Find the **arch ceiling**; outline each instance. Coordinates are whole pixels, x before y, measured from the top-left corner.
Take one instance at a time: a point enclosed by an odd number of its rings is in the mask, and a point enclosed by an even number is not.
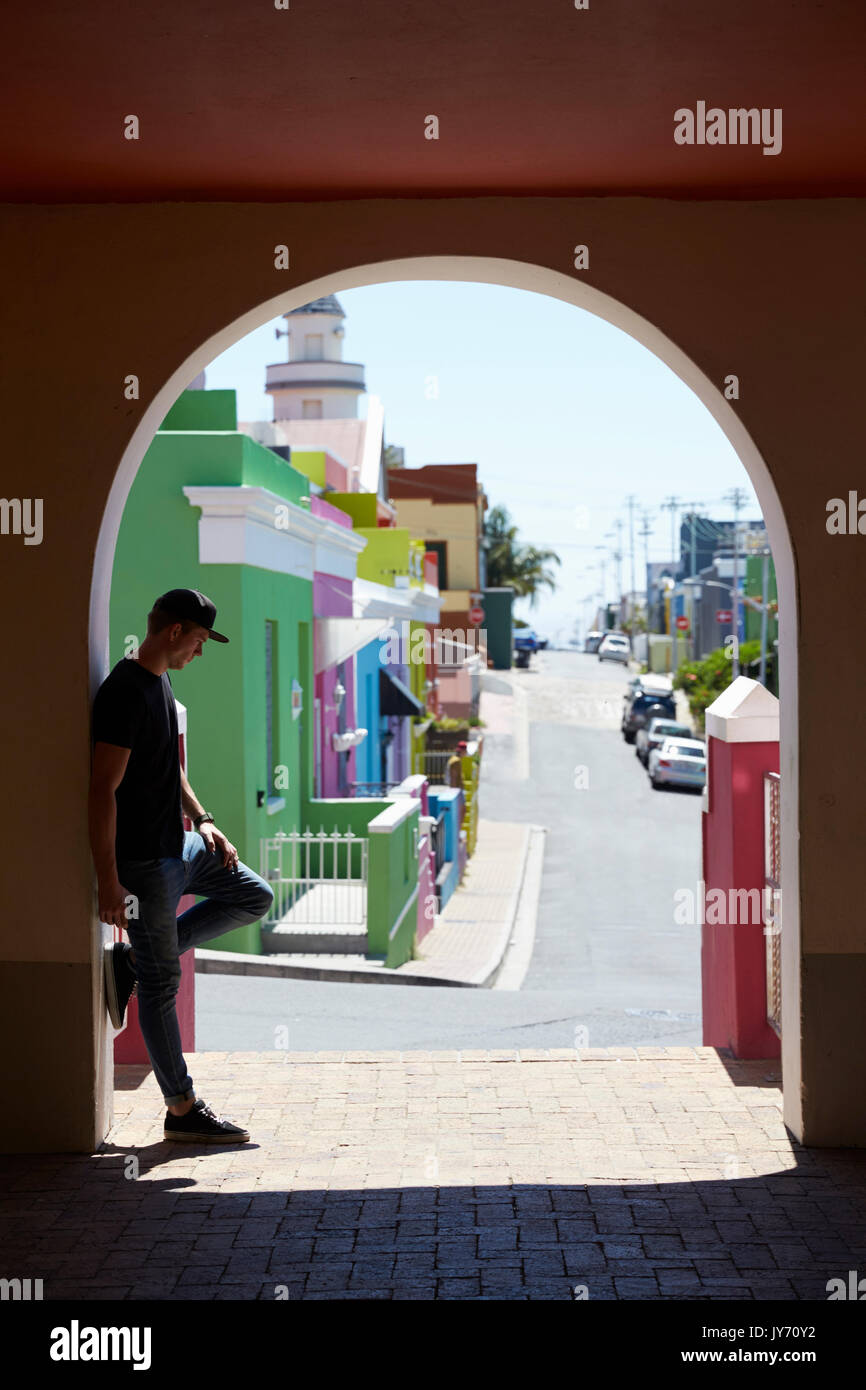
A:
[[[589,0],[585,10],[566,0],[544,6],[477,0],[468,5],[431,5],[428,0],[328,0],[328,5],[211,0],[204,6],[157,0],[135,7],[112,0],[8,6],[4,22],[4,119],[0,125],[0,191],[7,201],[278,200],[423,194],[632,194],[698,198],[863,195],[866,191],[862,133],[866,125],[866,84],[862,79],[866,10],[861,0],[813,4],[791,0],[731,0],[715,5],[688,0]],[[765,155],[762,144],[676,144],[674,111],[710,108],[781,110],[781,150]],[[140,139],[124,139],[122,122],[131,113],[140,119]],[[424,139],[424,118],[432,114],[440,121],[439,140]]]

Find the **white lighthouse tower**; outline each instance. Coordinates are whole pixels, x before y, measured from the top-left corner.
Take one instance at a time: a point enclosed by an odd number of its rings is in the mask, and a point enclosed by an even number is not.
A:
[[[277,338],[286,336],[288,349],[287,361],[266,367],[266,390],[273,398],[273,421],[357,419],[357,399],[365,390],[363,365],[342,361],[345,313],[334,295],[328,295],[284,314],[286,329],[276,329]]]

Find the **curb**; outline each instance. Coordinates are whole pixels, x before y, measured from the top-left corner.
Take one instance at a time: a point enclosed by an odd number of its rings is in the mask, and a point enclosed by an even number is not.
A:
[[[547,827],[531,824],[529,838],[518,895],[516,911],[513,917],[513,926],[500,962],[488,986],[494,989],[515,991],[520,989],[531,964],[535,941],[542,879]]]
[[[356,984],[363,983],[383,983],[399,985],[440,986],[455,988],[490,988],[501,968],[513,936],[524,887],[531,848],[545,828],[527,824],[522,853],[520,875],[511,896],[505,918],[489,957],[471,980],[448,974],[446,968],[439,975],[410,973],[402,966],[391,969],[373,963],[363,966],[358,963],[341,967],[333,956],[313,965],[280,961],[261,955],[195,948],[195,973],[302,979]]]

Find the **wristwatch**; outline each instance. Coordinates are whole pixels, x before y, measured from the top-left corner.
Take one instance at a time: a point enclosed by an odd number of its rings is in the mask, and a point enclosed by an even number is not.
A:
[[[205,812],[193,819],[193,825],[197,831],[204,822],[215,823],[215,818],[211,813]]]

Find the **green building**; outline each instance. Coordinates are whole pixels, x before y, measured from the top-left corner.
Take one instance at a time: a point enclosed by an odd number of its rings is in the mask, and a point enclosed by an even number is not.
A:
[[[351,529],[333,526],[310,512],[310,479],[278,455],[237,430],[235,391],[187,390],[170,411],[144,457],[126,503],[115,554],[110,602],[110,665],[131,652],[146,635],[146,616],[158,594],[175,587],[199,588],[214,601],[228,645],[206,643],[202,655],[170,676],[176,697],[187,709],[187,769],[194,791],[238,849],[241,859],[259,872],[262,841],[281,831],[312,829],[365,835],[380,812],[389,813],[370,835],[367,948],[371,956],[393,965],[411,957],[414,941],[413,912],[407,909],[418,870],[408,851],[419,813],[394,816],[392,799],[317,799],[314,767],[313,574],[318,570],[353,578],[365,541]],[[210,942],[213,949],[261,953],[261,924],[255,923]],[[388,914],[399,907],[396,924]]]
[[[744,600],[753,599],[757,603],[769,602],[770,607],[767,617],[766,638],[767,672],[766,683],[771,692],[778,695],[777,643],[778,635],[778,607],[776,578],[772,555],[752,554],[746,556],[743,589]],[[762,611],[745,600],[743,604],[744,640],[761,642],[762,633]],[[756,678],[759,669],[756,663],[754,670],[750,669],[747,674]],[[768,592],[764,596],[764,583]]]

